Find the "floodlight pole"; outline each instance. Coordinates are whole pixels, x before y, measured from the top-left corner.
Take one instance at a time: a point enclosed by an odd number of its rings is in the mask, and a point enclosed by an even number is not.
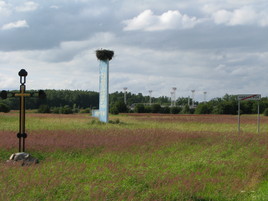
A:
[[[127,89],[129,88],[125,87],[123,88],[124,92],[124,103],[127,104],[127,100],[126,97]]]
[[[154,91],[150,90],[149,91],[149,104],[151,107],[151,100],[152,92]]]
[[[192,107],[194,107],[194,96],[195,90],[191,90],[192,94]]]
[[[171,93],[171,107],[175,106],[173,105],[173,101],[174,91],[169,92]]]
[[[176,92],[177,88],[175,87],[172,88],[174,93],[173,94],[173,106],[176,107]]]

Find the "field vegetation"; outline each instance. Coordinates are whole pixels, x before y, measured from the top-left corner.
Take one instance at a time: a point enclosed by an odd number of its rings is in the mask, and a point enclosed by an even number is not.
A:
[[[39,164],[32,166],[9,165],[5,162],[11,154],[17,152],[18,142],[16,135],[18,128],[18,115],[15,111],[10,113],[0,113],[0,200],[18,200],[22,201],[37,200],[133,200],[174,200],[197,201],[226,201],[230,200],[247,201],[264,201],[268,199],[268,117],[261,116],[261,133],[257,134],[257,115],[241,115],[241,132],[237,134],[237,116],[227,115],[184,115],[142,114],[123,114],[111,116],[110,124],[103,124],[86,114],[43,114],[27,113],[27,127],[26,151],[40,160]]]

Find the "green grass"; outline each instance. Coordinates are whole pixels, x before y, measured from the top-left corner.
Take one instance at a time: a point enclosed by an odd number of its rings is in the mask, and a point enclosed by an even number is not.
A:
[[[12,153],[16,152],[16,147],[8,148],[0,147],[0,200],[118,200],[186,200],[199,201],[203,200],[232,201],[267,200],[268,194],[267,131],[259,135],[250,133],[255,125],[244,125],[246,130],[238,135],[233,124],[223,123],[214,124],[206,122],[169,122],[161,121],[161,117],[157,117],[159,121],[142,121],[138,118],[125,116],[112,116],[113,121],[119,118],[121,123],[115,124],[101,124],[86,116],[79,118],[75,116],[71,118],[52,115],[43,117],[33,116],[27,118],[27,128],[31,131],[41,131],[33,135],[42,135],[41,130],[47,131],[52,130],[61,130],[80,132],[97,129],[99,133],[109,136],[115,131],[116,140],[130,133],[145,131],[135,143],[128,147],[124,146],[125,141],[114,142],[113,146],[108,146],[109,142],[84,148],[70,147],[66,148],[60,147],[53,149],[47,145],[47,149],[29,148],[27,151],[40,160],[40,164],[28,167],[8,166],[4,162]],[[0,114],[1,131],[16,131],[17,117]]]
[[[123,128],[132,129],[146,128],[157,129],[170,129],[182,131],[187,132],[197,131],[222,132],[236,132],[238,128],[236,123],[232,124],[224,123],[216,123],[194,122],[171,122],[147,121],[139,120],[139,118],[129,118],[124,115],[120,115],[116,116],[111,115],[112,122],[117,120],[117,119],[121,122],[118,124],[105,124],[99,123],[93,118],[88,115],[73,115],[83,117],[81,118],[68,117],[68,115],[52,115],[46,115],[41,117],[37,115],[37,116],[26,117],[26,129],[30,131],[43,130],[71,130],[96,129],[125,129]],[[0,129],[4,131],[18,131],[18,115],[6,116],[8,115],[0,115],[1,128]],[[246,132],[257,133],[257,124],[248,124],[241,122],[241,132]],[[261,124],[260,128],[261,132],[268,130],[268,124]],[[248,116],[254,119],[255,117]],[[237,117],[233,116],[234,120],[235,118]]]

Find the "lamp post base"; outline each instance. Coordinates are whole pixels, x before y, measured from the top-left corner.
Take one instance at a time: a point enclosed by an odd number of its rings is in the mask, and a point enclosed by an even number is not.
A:
[[[18,152],[20,153],[15,153],[10,156],[9,160],[7,160],[7,163],[12,164],[18,164],[22,166],[27,166],[34,165],[39,163],[39,160],[33,157],[29,154],[24,152]]]

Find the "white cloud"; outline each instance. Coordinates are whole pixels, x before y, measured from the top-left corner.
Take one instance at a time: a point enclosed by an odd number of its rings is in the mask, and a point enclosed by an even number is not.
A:
[[[65,41],[61,42],[59,46],[52,49],[45,50],[38,52],[39,53],[34,56],[43,61],[52,62],[67,62],[72,60],[78,55],[82,52],[88,49],[93,47],[100,48],[104,47],[108,49],[107,44],[111,43],[116,40],[114,34],[107,32],[99,32],[101,33],[97,33],[90,38],[86,40],[76,41]]]
[[[17,6],[15,9],[20,12],[24,12],[33,11],[37,9],[39,5],[36,3],[31,1],[27,1],[29,2],[26,2],[22,5],[21,6]]]
[[[196,18],[197,17],[189,17],[188,15],[182,14],[177,10],[170,10],[166,12],[161,15],[156,15],[150,10],[145,10],[136,17],[132,19],[123,21],[123,23],[127,26],[123,29],[126,31],[140,30],[149,31],[159,31],[163,30],[180,29],[187,29],[192,28],[201,21]]]
[[[0,0],[0,15],[7,16],[11,14],[11,12],[10,5],[8,4],[4,1]]]
[[[234,11],[229,11],[224,9],[218,10],[213,13],[212,16],[213,21],[217,24],[225,24],[229,26],[244,25],[250,25],[255,24],[261,26],[267,26],[268,24],[268,14],[265,13],[267,12],[263,12],[257,13],[253,8],[249,7],[244,7],[233,10]]]
[[[52,9],[57,9],[61,8],[57,5],[53,5],[49,7]]]
[[[29,26],[26,20],[20,20],[18,21],[6,24],[2,26],[2,30],[6,30],[18,28],[25,28],[29,27]]]

